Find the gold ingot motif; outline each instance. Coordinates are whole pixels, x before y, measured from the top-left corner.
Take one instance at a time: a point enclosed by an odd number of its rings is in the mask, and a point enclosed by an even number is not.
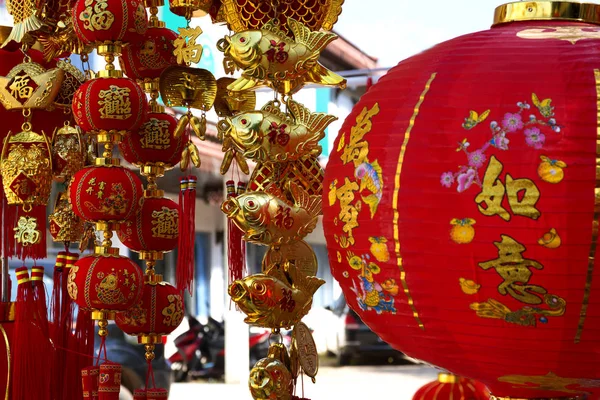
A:
[[[217,90],[216,78],[208,70],[177,66],[167,67],[161,75],[160,82],[160,93],[167,106],[172,107],[188,107],[206,111],[210,109],[215,101]]]
[[[324,113],[313,113],[301,104],[291,100],[287,103],[289,114],[284,113],[272,104],[268,103],[259,111],[244,112],[228,118],[218,124],[219,136],[225,139],[232,139],[223,143],[240,152],[247,158],[259,162],[279,163],[289,161],[295,161],[306,156],[318,157],[321,153],[322,149],[319,143],[325,136],[325,128],[338,118]]]
[[[326,282],[313,276],[306,277],[291,263],[287,262],[283,265],[275,265],[264,273],[247,276],[243,279],[234,281],[229,287],[228,292],[232,299],[247,316],[244,321],[250,325],[273,329],[282,328],[289,328],[297,323],[311,310],[314,293]]]
[[[266,245],[277,245],[286,244],[302,239],[316,228],[318,217],[322,210],[322,200],[320,195],[310,195],[297,184],[293,182],[288,182],[285,187],[293,201],[289,201],[282,191],[274,185],[269,186],[265,192],[248,192],[236,197],[230,198],[223,203],[222,210],[244,233],[244,240],[254,243]]]
[[[217,93],[214,107],[216,112],[219,117],[231,117],[240,112],[251,111],[255,109],[256,105],[256,96],[255,92],[251,91],[231,92],[227,90],[228,86],[236,80],[234,78],[222,77],[217,80]]]
[[[47,70],[37,63],[29,62],[25,62],[13,67],[5,77],[0,77],[0,102],[7,110],[16,109],[46,109],[51,107],[61,88],[64,78],[64,70],[57,68]]]
[[[318,63],[318,59],[322,50],[338,36],[330,32],[310,31],[306,26],[291,18],[286,20],[295,39],[291,39],[273,20],[266,24],[259,30],[252,30],[244,31],[220,40],[217,45],[218,49],[225,53],[224,64],[226,72],[231,72],[234,66],[242,71],[242,76],[228,86],[228,90],[235,92],[253,89],[263,86],[268,86],[282,94],[294,94],[306,84],[311,83],[345,89],[347,80]]]
[[[10,132],[4,142],[0,166],[3,182],[4,191],[9,205],[24,205],[31,206],[47,204],[51,190],[52,178],[52,166],[50,146],[45,135],[26,130],[15,134]]]
[[[283,344],[275,344],[270,345],[268,356],[258,361],[251,371],[249,379],[249,386],[252,397],[256,400],[276,399],[281,400],[289,400],[292,398],[293,386],[293,377],[290,371],[289,356]]]

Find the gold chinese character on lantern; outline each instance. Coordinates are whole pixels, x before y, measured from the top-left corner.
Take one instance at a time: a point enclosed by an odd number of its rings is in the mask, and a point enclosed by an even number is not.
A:
[[[100,111],[101,119],[112,119],[123,120],[131,117],[132,115],[130,97],[129,98],[130,88],[125,88],[113,85],[111,85],[109,89],[100,91],[99,94],[100,101],[97,103],[101,106]]]
[[[509,221],[511,217],[509,212],[501,205],[506,194],[510,208],[514,214],[524,216],[535,220],[539,218],[541,212],[535,208],[535,206],[540,197],[540,193],[534,182],[529,179],[514,179],[510,174],[506,174],[506,180],[505,185],[499,178],[503,168],[502,163],[492,156],[485,173],[482,185],[482,191],[476,196],[475,200],[481,213],[487,216],[492,216],[497,215],[506,221]]]
[[[168,148],[170,145],[170,133],[169,129],[170,125],[169,121],[161,120],[152,117],[149,121],[142,125],[140,132],[142,138],[140,142],[142,148],[149,149],[157,149],[159,150]]]
[[[200,27],[194,28],[177,28],[180,34],[178,38],[173,41],[175,49],[173,53],[177,58],[177,63],[180,64],[184,63],[189,65],[191,63],[198,63],[201,58],[203,50],[202,45],[196,43],[197,38],[203,33]]]
[[[152,236],[154,237],[170,239],[177,237],[178,233],[178,211],[175,209],[170,209],[166,207],[162,207],[161,211],[152,211],[152,226],[153,224],[152,232]]]
[[[482,269],[487,270],[493,267],[504,281],[498,287],[498,292],[503,295],[508,294],[517,300],[527,304],[535,305],[542,303],[542,298],[536,294],[544,295],[548,291],[540,286],[528,284],[533,274],[530,268],[541,270],[544,265],[534,260],[525,259],[522,254],[527,249],[523,245],[511,237],[506,235],[501,235],[502,240],[494,243],[498,250],[498,258],[488,261],[482,262],[478,264]]]

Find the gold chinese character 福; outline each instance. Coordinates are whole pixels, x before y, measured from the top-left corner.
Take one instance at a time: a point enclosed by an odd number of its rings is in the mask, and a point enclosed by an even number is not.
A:
[[[165,120],[159,120],[155,118],[151,118],[149,121],[142,125],[140,129],[140,133],[142,137],[140,141],[142,148],[155,149],[159,150],[169,148],[170,144],[170,130],[169,132],[170,122]]]
[[[34,91],[34,87],[29,86],[31,79],[29,75],[19,75],[14,77],[9,86],[10,94],[16,99],[24,103],[31,97]]]
[[[507,235],[501,235],[502,241],[493,243],[498,249],[498,258],[493,260],[482,262],[478,264],[482,269],[487,270],[493,267],[504,281],[498,287],[498,292],[503,295],[508,294],[517,300],[525,303],[534,305],[542,303],[542,299],[535,294],[546,294],[547,290],[540,286],[528,284],[533,272],[528,268],[543,269],[543,265],[536,261],[523,258],[522,253],[527,249],[523,245]]]
[[[153,224],[152,232],[152,236],[154,237],[170,239],[176,238],[178,234],[178,211],[175,209],[170,209],[166,207],[162,207],[161,211],[152,211],[152,226]]]
[[[177,58],[177,63],[181,65],[183,61],[185,64],[197,63],[200,61],[202,55],[203,49],[202,45],[196,43],[197,38],[203,33],[200,27],[195,28],[178,28],[180,35],[173,42],[175,49],[173,53]]]
[[[99,94],[100,101],[97,103],[101,106],[100,111],[102,119],[112,119],[123,120],[132,117],[131,104],[129,94],[132,89],[111,85],[109,89],[100,91]]]
[[[506,174],[506,185],[503,184],[499,177],[503,169],[502,163],[492,156],[485,173],[482,185],[482,191],[476,196],[475,200],[481,213],[487,216],[499,215],[504,221],[509,221],[511,217],[509,212],[502,205],[505,193],[507,196],[508,204],[515,215],[521,215],[535,220],[539,218],[541,212],[535,208],[535,206],[540,196],[539,189],[535,186],[534,182],[528,179],[514,179],[510,174]]]

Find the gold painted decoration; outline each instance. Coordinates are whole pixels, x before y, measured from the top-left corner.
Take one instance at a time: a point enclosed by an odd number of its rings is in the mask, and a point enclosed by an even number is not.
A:
[[[254,110],[256,103],[256,93],[253,91],[232,92],[226,89],[236,79],[227,77],[222,77],[217,80],[217,93],[214,105],[214,109],[219,117],[231,117],[240,112],[250,111]]]
[[[66,124],[54,133],[51,154],[52,154],[53,166],[56,179],[64,181],[70,178],[85,165],[86,155],[81,131],[79,127]]]
[[[230,286],[228,292],[232,299],[247,316],[245,322],[251,325],[274,329],[281,328],[290,328],[296,324],[310,311],[313,296],[317,289],[326,282],[313,276],[304,276],[291,262],[287,262],[283,265],[275,265],[264,273],[252,275],[240,280],[234,281]]]
[[[201,10],[207,12],[210,8],[214,0],[169,0],[169,7],[170,11],[177,15],[184,17],[189,20],[191,19],[194,12]]]
[[[285,187],[292,200],[290,201],[282,191],[274,185],[269,186],[264,192],[249,192],[227,200],[222,204],[222,209],[233,222],[244,232],[244,240],[254,243],[268,245],[286,244],[295,241],[300,240],[313,231],[316,226],[322,207],[321,196],[311,195],[294,182],[289,181]]]
[[[47,204],[51,190],[52,178],[52,163],[50,154],[50,146],[44,134],[39,134],[26,129],[18,133],[9,133],[4,142],[0,167],[4,191],[9,205],[24,205],[31,206]]]
[[[29,62],[18,64],[18,65],[11,69],[7,75],[8,76],[0,77],[0,102],[7,110],[16,109],[46,109],[51,106],[59,92],[65,75],[63,69],[57,68],[47,70],[37,63]]]
[[[63,17],[60,22],[56,24],[54,31],[47,35],[41,35],[38,39],[43,48],[44,58],[47,62],[70,53],[82,55],[92,53],[93,47],[84,43],[77,35],[73,23],[72,17],[70,14]]]
[[[59,242],[77,243],[83,239],[85,231],[85,221],[77,216],[74,212],[68,198],[68,190],[58,194],[53,211],[48,217],[49,223],[49,230],[54,241]]]
[[[315,157],[307,156],[297,161],[282,163],[258,163],[253,171],[248,183],[248,189],[251,191],[264,191],[272,184],[278,187],[283,187],[286,182],[293,181],[306,191],[311,195],[321,195],[323,188],[323,180],[324,172],[319,162]]]
[[[215,77],[208,70],[177,66],[173,66],[168,68],[162,73],[160,81],[160,93],[167,106],[172,107],[187,107],[207,111],[211,108],[216,98],[217,86]]]
[[[28,33],[32,33],[45,28],[45,26],[42,15],[43,9],[40,5],[40,0],[6,0],[6,8],[8,13],[12,15],[14,22],[14,26],[9,36],[4,42],[2,48],[12,41],[21,43]]]
[[[262,271],[264,272],[268,270],[276,264],[282,265],[287,261],[293,262],[298,271],[302,273],[306,276],[316,276],[318,269],[318,261],[314,252],[310,246],[304,240],[298,240],[290,243],[277,246],[273,246],[266,252],[262,262]]]
[[[21,216],[17,222],[17,226],[13,228],[15,241],[23,246],[28,246],[40,243],[39,242],[42,237],[38,223],[37,219],[35,217],[31,217]]]
[[[218,42],[218,48],[225,53],[224,64],[226,71],[232,71],[233,66],[242,71],[242,76],[228,86],[228,90],[235,92],[253,89],[263,86],[268,86],[282,94],[293,94],[300,90],[305,84],[312,83],[344,89],[346,85],[346,80],[318,63],[318,59],[322,50],[338,36],[328,32],[312,31],[296,20],[289,18],[288,23],[290,29],[294,35],[294,39],[289,38],[274,21],[270,21],[259,30],[248,30],[226,37]]]
[[[115,20],[115,16],[109,9],[108,0],[87,0],[85,4],[86,8],[77,16],[83,23],[83,28],[93,32],[102,30],[106,31],[110,30]]]
[[[61,69],[64,73],[64,79],[60,87],[60,89],[54,101],[54,105],[56,106],[70,111],[74,94],[79,87],[84,83],[86,79],[84,73],[70,63],[68,58],[67,60],[61,60],[57,62],[57,68]]]
[[[191,28],[187,27],[185,28],[178,28],[179,34],[178,38],[173,41],[175,49],[173,53],[177,58],[177,63],[189,65],[193,63],[197,63],[200,61],[203,51],[202,45],[197,43],[197,39],[203,33],[200,27]]]
[[[292,337],[293,342],[292,345],[298,349],[297,352],[300,364],[304,373],[312,379],[313,383],[315,382],[315,378],[317,374],[319,365],[319,357],[316,346],[311,331],[306,324],[299,322],[294,327]]]
[[[289,400],[292,398],[293,386],[293,377],[290,370],[290,362],[287,350],[283,345],[275,343],[269,347],[268,356],[258,361],[250,372],[249,382],[249,386],[252,397],[256,400],[276,399],[279,400]]]
[[[288,113],[284,113],[270,102],[259,111],[244,112],[228,118],[218,124],[219,135],[223,138],[224,147],[226,151],[232,150],[240,152],[243,156],[256,162],[277,163],[289,161],[295,161],[306,156],[318,157],[321,153],[322,149],[319,143],[325,136],[325,128],[338,118],[324,113],[312,113],[300,103],[291,100],[287,102]]]
[[[552,372],[548,372],[548,374],[541,376],[509,375],[499,377],[497,381],[513,384],[513,387],[522,389],[545,390],[572,394],[577,395],[587,395],[592,393],[588,389],[596,388],[600,387],[600,379],[585,379],[561,377]]]
[[[248,0],[223,0],[219,14],[223,16],[231,30],[238,32],[250,29],[260,29],[264,23],[273,18],[280,18],[284,23],[286,19],[294,18],[308,27],[312,30],[331,30],[341,14],[344,0],[322,0],[318,1],[306,0],[277,1],[273,0],[259,2]]]

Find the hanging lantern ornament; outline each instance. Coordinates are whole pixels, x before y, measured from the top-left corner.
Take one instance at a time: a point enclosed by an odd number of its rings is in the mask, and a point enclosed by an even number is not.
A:
[[[596,279],[599,206],[597,165],[600,92],[599,23],[600,5],[555,1],[531,1],[505,4],[496,9],[494,26],[489,30],[466,35],[441,44],[397,65],[365,94],[343,124],[326,167],[324,225],[332,273],[341,286],[349,305],[378,336],[405,354],[486,384],[497,398],[598,398],[599,370],[594,354],[600,353],[598,287]]]
[[[188,21],[191,20],[193,13],[197,11],[202,11],[206,13],[210,11],[213,1],[214,0],[169,0],[169,7],[171,12],[175,14],[183,17],[187,19]]]
[[[415,393],[412,400],[432,400],[436,399],[443,400],[449,400],[454,398],[468,400],[488,400],[490,397],[490,392],[486,387],[477,381],[447,373],[439,373],[437,380],[426,384]]]

